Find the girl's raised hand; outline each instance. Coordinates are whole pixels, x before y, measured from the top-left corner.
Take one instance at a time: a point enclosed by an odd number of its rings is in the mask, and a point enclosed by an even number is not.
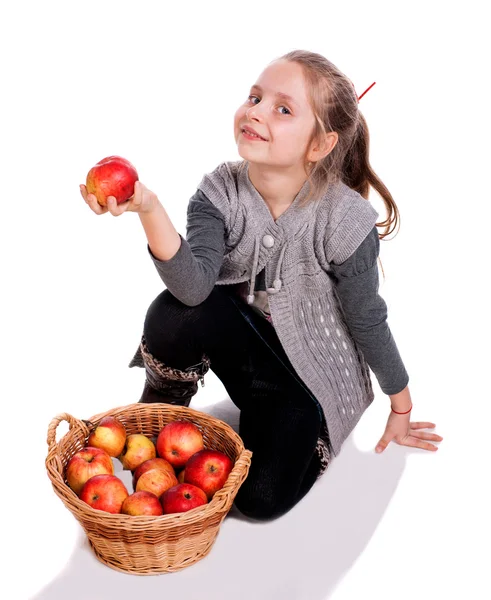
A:
[[[100,215],[109,212],[114,216],[118,216],[127,211],[133,212],[146,213],[150,212],[155,208],[158,203],[158,199],[155,193],[150,190],[140,181],[135,181],[134,194],[125,202],[118,205],[115,198],[112,196],[107,197],[107,206],[101,206],[97,201],[95,195],[87,192],[87,188],[84,184],[80,184],[80,191],[82,196],[87,204],[95,214]]]

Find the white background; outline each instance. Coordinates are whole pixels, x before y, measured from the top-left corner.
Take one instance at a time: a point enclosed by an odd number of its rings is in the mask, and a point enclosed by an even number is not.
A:
[[[190,2],[182,3],[109,1],[57,2],[12,2],[1,8],[1,281],[2,423],[1,479],[2,597],[11,600],[146,598],[317,600],[376,597],[380,600],[468,596],[477,600],[491,597],[489,574],[489,329],[487,283],[489,272],[489,79],[489,33],[480,2],[413,2],[404,6],[386,2]],[[389,324],[410,376],[414,420],[431,420],[444,439],[435,453],[391,444],[381,456],[372,452],[384,430],[390,404],[373,377],[376,398],[329,469],[304,500],[285,516],[270,523],[252,523],[230,513],[209,556],[179,573],[153,577],[126,576],[97,562],[79,525],[54,492],[44,467],[47,427],[54,416],[65,411],[80,419],[137,401],[143,386],[144,371],[126,367],[138,344],[147,307],[164,287],[147,253],[145,235],[136,214],[96,216],[84,203],[77,188],[93,165],[106,155],[121,154],[136,165],[141,181],[158,194],[178,231],[185,236],[186,205],[203,175],[225,160],[239,160],[233,134],[233,114],[269,61],[297,47],[326,55],[352,80],[359,95],[376,80],[359,105],[370,126],[370,164],[392,193],[402,216],[399,235],[381,243],[381,293],[389,306]],[[192,405],[235,423],[238,415],[220,382],[210,370]],[[380,198],[372,191],[371,202],[384,215]]]

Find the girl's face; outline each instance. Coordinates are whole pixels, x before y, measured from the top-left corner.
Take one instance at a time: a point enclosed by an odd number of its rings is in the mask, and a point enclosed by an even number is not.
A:
[[[308,141],[315,125],[315,118],[308,101],[306,86],[300,64],[279,60],[266,68],[250,91],[246,100],[237,110],[234,117],[234,132],[239,154],[243,159],[266,166],[293,167],[300,166],[303,170],[305,153],[307,149]],[[266,140],[248,140],[242,132],[243,126],[249,126]],[[288,98],[280,94],[287,94]]]

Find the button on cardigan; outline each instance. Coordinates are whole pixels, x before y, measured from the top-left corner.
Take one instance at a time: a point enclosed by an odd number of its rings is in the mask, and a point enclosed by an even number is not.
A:
[[[197,305],[205,299],[216,284],[234,285],[241,297],[267,293],[266,311],[295,370],[323,410],[332,452],[337,456],[342,444],[374,397],[368,366],[373,370],[384,394],[394,394],[405,388],[409,379],[387,322],[387,305],[378,293],[378,269],[379,239],[375,224],[378,214],[368,201],[342,183],[333,186],[322,199],[302,208],[298,207],[299,200],[309,191],[305,184],[286,211],[275,220],[249,178],[247,168],[241,170],[238,163],[222,163],[212,173],[205,175],[188,206],[186,240],[181,236],[181,247],[170,260],[160,261],[147,249],[163,282],[174,296],[189,306]]]

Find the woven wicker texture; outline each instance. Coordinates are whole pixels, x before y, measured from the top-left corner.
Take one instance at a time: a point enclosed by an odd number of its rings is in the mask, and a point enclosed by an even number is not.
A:
[[[218,534],[221,523],[231,508],[239,488],[247,476],[250,466],[252,453],[245,449],[240,436],[226,423],[205,413],[186,407],[162,403],[149,404],[133,404],[121,407],[96,415],[88,420],[79,420],[66,413],[56,416],[49,425],[47,434],[48,452],[45,464],[55,492],[79,522],[87,534],[89,542],[99,560],[115,569],[126,573],[146,575],[177,571],[197,562],[208,554]],[[94,509],[80,499],[67,485],[64,474],[67,463],[74,454],[86,446],[89,435],[95,428],[102,418],[110,415],[116,417],[124,424],[128,434],[141,433],[150,437],[156,437],[164,426],[171,421],[179,419],[189,420],[197,426],[202,433],[205,447],[221,451],[230,457],[234,466],[223,488],[217,491],[209,503],[186,512],[155,516],[135,516],[108,513]],[[60,422],[66,420],[70,429],[57,443],[56,430]]]

